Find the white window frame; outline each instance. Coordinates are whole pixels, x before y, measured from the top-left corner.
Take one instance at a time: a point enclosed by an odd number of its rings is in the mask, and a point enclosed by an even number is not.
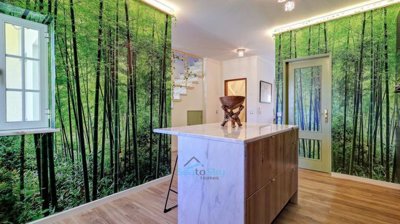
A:
[[[14,130],[37,129],[49,128],[49,79],[48,75],[49,71],[48,62],[48,29],[47,25],[42,24],[11,16],[0,13],[0,131]],[[22,106],[23,110],[22,115],[22,121],[14,122],[7,122],[6,117],[7,112],[6,91],[6,62],[5,25],[6,23],[11,24],[25,28],[37,30],[39,31],[39,44],[40,54],[39,58],[40,68],[40,108],[40,121],[26,121],[25,96],[26,91],[25,86],[25,61],[30,58],[25,56],[24,35],[24,31],[22,31],[22,53],[21,57],[15,57],[22,59],[22,92],[22,98],[23,96]]]

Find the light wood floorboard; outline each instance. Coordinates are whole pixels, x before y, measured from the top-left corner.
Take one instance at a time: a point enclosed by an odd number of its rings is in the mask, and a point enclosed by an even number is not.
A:
[[[299,170],[299,199],[297,205],[292,204],[288,204],[274,222],[278,224],[297,223],[311,224],[316,223],[338,224],[357,223],[375,224],[386,223],[396,223],[400,224],[400,191],[396,190],[348,180],[333,178],[328,174],[304,170]],[[83,210],[66,218],[64,217],[54,222],[60,224],[94,223],[99,224],[114,224],[137,223],[150,224],[155,223],[170,224],[177,223],[177,208],[166,214],[163,213],[163,208],[168,187],[168,181],[163,183],[150,187],[142,191],[136,192],[126,197],[115,200],[91,209]],[[176,203],[176,196],[172,193],[171,204]]]
[[[330,223],[334,224],[341,223],[364,223],[368,224],[389,223],[396,223],[400,224],[400,191],[373,185],[347,180],[334,178],[327,174],[304,170],[300,170],[299,175],[299,203],[296,205],[288,204],[275,221],[275,223],[305,223],[309,224],[316,223]]]

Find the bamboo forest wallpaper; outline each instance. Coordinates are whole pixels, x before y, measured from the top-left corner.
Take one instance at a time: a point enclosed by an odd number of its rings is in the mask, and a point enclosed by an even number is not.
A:
[[[171,17],[136,0],[0,0],[0,12],[44,23],[53,23],[55,32],[56,74],[56,126],[61,129],[54,137],[54,159],[44,163],[41,159],[40,144],[52,144],[41,135],[0,138],[0,223],[24,223],[95,200],[165,175],[170,172],[170,139],[165,136],[152,134],[152,129],[170,125],[171,84],[170,72],[171,56]],[[55,172],[44,182],[43,175],[48,176],[47,165],[54,168]],[[50,186],[49,193],[42,193]]]
[[[399,82],[400,54],[400,3],[391,6],[327,22],[280,34],[275,36],[276,50],[276,82],[277,88],[276,117],[277,123],[282,123],[284,84],[285,80],[283,71],[284,61],[288,59],[330,53],[332,60],[332,171],[380,180],[400,183],[400,144],[395,140],[400,141],[398,96],[395,92],[395,87]],[[304,130],[318,130],[319,126],[321,113],[318,100],[320,80],[317,76],[319,67],[315,67],[305,71],[300,80],[296,80],[297,86],[301,85],[306,90],[302,92],[297,110],[300,128]],[[319,143],[299,141],[300,156],[319,159]]]

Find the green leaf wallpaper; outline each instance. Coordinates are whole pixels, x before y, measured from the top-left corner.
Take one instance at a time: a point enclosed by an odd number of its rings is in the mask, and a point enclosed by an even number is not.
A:
[[[0,0],[0,12],[47,24],[52,20],[55,26],[56,74],[56,125],[61,131],[54,136],[54,161],[49,161],[49,167],[54,163],[55,177],[50,176],[48,185],[52,193],[55,189],[56,194],[43,194],[40,190],[43,184],[41,178],[48,171],[47,167],[43,167],[40,148],[46,136],[4,137],[0,138],[0,223],[25,223],[124,190],[170,173],[170,138],[153,134],[151,129],[170,125],[171,86],[171,25],[173,21],[171,17],[136,0]]]
[[[394,93],[395,87],[399,82],[400,52],[399,43],[395,44],[400,34],[397,29],[400,4],[396,4],[385,8],[375,10],[280,34],[275,37],[276,49],[276,84],[277,88],[276,115],[276,123],[282,123],[283,102],[284,84],[283,65],[285,60],[327,53],[331,54],[332,60],[332,171],[342,173],[391,182],[400,183],[400,159],[394,159],[400,157],[400,144],[396,143],[400,138],[396,138],[396,133],[400,133],[399,127],[398,96]],[[313,122],[320,116],[316,116],[307,122]]]

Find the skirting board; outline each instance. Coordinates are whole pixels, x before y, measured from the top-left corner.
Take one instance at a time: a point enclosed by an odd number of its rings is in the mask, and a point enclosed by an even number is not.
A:
[[[332,177],[349,180],[366,183],[378,186],[389,188],[397,190],[400,190],[400,184],[393,183],[382,181],[370,179],[367,178],[354,176],[345,174],[337,173],[332,172],[331,175]]]
[[[166,176],[162,177],[138,186],[119,192],[102,198],[70,209],[55,214],[32,222],[29,224],[38,224],[51,223],[57,220],[59,221],[60,220],[65,217],[70,217],[74,215],[101,205],[117,199],[122,198],[128,195],[148,188],[161,183],[167,181],[171,178],[171,174]]]

